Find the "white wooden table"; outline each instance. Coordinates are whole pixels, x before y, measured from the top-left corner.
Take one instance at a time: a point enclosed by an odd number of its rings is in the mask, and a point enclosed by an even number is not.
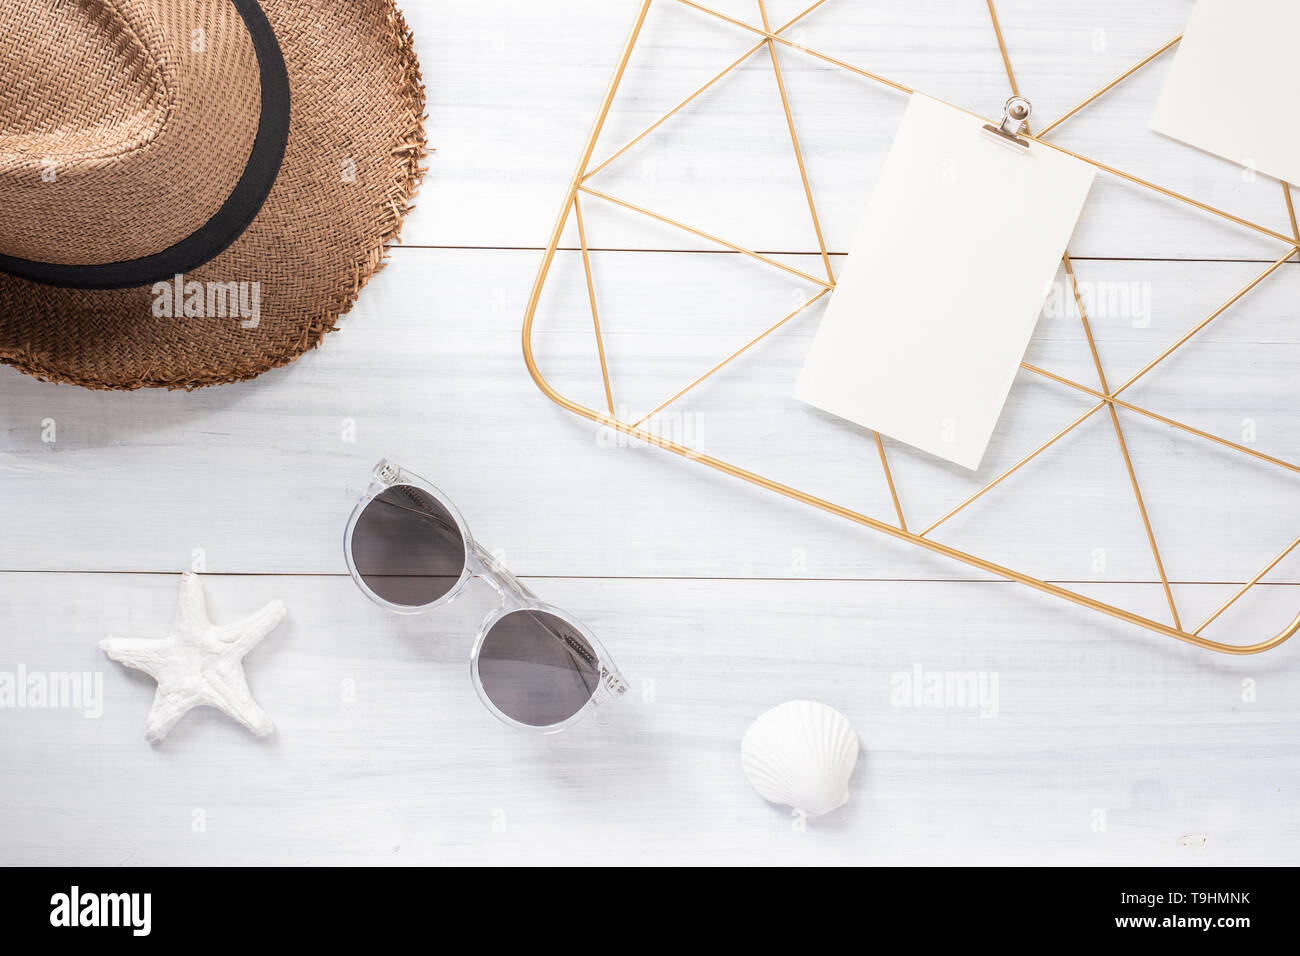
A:
[[[430,91],[431,171],[402,245],[322,349],[255,382],[190,393],[97,394],[0,372],[0,670],[101,671],[104,711],[0,710],[0,861],[31,863],[1299,863],[1300,644],[1255,659],[1219,657],[997,581],[647,447],[625,447],[549,402],[530,381],[520,356],[519,326],[545,238],[636,5],[634,0],[405,0]],[[347,576],[340,547],[348,496],[384,453],[435,481],[457,501],[478,536],[545,597],[573,611],[602,636],[634,687],[603,723],[540,739],[500,727],[475,699],[465,661],[486,595],[426,617],[393,618],[363,599]],[[644,411],[790,308],[799,282],[592,200],[586,208],[617,402]],[[765,50],[606,172],[605,188],[799,264],[818,264]],[[1162,620],[1169,615],[1107,417],[1101,415],[947,527],[953,543]],[[1102,358],[1116,378],[1139,368],[1278,256],[1278,244],[1101,176],[1071,248],[1081,281],[1139,296],[1094,315]],[[1295,475],[1129,415],[1125,431],[1181,613],[1199,621],[1283,546],[1300,525]],[[1299,460],[1300,268],[1293,260],[1133,390],[1133,401],[1289,461]],[[892,514],[870,437],[796,407],[786,396],[817,319],[812,313],[675,409],[674,423],[707,449],[865,511]],[[279,728],[260,741],[215,711],[195,711],[158,747],[141,736],[153,683],[105,660],[96,643],[107,635],[159,636],[170,618],[180,571],[198,563],[218,622],[283,597],[291,616],[249,659],[250,685]],[[831,0],[799,26],[798,41],[989,116],[998,113],[1008,87],[983,0]],[[1189,0],[999,0],[1015,72],[1040,121],[1056,116],[1182,29]],[[782,50],[781,60],[832,252],[844,253],[905,98]],[[1168,64],[1168,54],[1054,132],[1058,142],[1290,234],[1279,184],[1155,136],[1145,124]],[[752,794],[738,767],[739,737],[758,712],[796,697],[826,701],[852,718],[865,745],[846,808],[803,826]],[[657,0],[598,154],[609,152],[751,45],[753,38],[667,0]],[[1069,390],[1022,376],[984,467],[974,477],[888,445],[904,507],[919,520],[939,515],[1092,404]],[[539,320],[538,353],[553,381],[588,403],[602,401],[575,239],[567,236]],[[1277,631],[1300,606],[1300,560],[1293,553],[1211,631],[1244,644]],[[996,677],[996,706],[905,706],[904,681],[919,671]],[[1093,372],[1074,316],[1046,316],[1029,360],[1082,380]],[[753,22],[752,0],[718,0],[713,6]],[[776,24],[807,4],[771,1]]]

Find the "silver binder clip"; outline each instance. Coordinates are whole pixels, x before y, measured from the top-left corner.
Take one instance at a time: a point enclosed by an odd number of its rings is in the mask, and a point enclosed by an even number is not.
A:
[[[1021,152],[1028,152],[1029,143],[1019,135],[1023,129],[1032,109],[1030,102],[1024,97],[1016,95],[1009,98],[1004,105],[1004,114],[1000,125],[987,124],[983,126],[982,131],[985,136],[992,140]]]

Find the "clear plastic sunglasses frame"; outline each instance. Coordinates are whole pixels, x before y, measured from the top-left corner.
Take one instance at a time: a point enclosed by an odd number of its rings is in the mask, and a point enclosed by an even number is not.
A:
[[[498,605],[486,615],[474,641],[470,657],[471,680],[482,703],[501,721],[518,729],[543,734],[556,733],[577,722],[601,706],[626,692],[628,686],[598,639],[579,621],[565,611],[542,601],[472,537],[461,513],[442,491],[424,479],[384,458],[374,467],[371,483],[353,509],[344,535],[344,552],[350,574],[360,590],[381,607],[398,614],[420,614],[450,604],[463,594],[472,580],[479,579],[487,583],[497,595]],[[578,632],[597,656],[599,681],[586,704],[566,720],[548,726],[536,726],[515,720],[496,706],[484,689],[479,670],[479,654],[491,629],[507,615],[519,611],[542,611],[562,619]],[[420,606],[402,605],[386,600],[368,586],[355,565],[352,549],[353,534],[362,513],[384,490],[401,485],[414,487],[433,497],[454,520],[464,543],[465,564],[457,581],[448,592],[436,600]]]

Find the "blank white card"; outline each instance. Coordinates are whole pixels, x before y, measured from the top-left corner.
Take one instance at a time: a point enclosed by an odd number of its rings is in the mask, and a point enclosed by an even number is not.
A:
[[[913,95],[795,388],[798,399],[970,469],[980,463],[1093,180],[1092,166],[1035,142],[1023,154],[988,139],[981,119],[917,93]]]
[[[1176,58],[1151,120],[1152,127],[1159,132],[1287,182],[1300,184],[1300,110],[1296,105],[1298,83],[1295,67],[1300,40],[1300,3],[1295,0],[1198,0],[1177,51]]]

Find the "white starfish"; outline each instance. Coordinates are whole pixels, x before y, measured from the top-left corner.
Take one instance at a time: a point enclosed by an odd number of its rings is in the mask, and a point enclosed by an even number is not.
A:
[[[275,729],[270,718],[253,698],[245,680],[242,662],[245,655],[278,625],[288,611],[282,601],[275,600],[242,621],[215,627],[208,618],[202,585],[196,573],[183,573],[176,614],[170,633],[160,640],[107,638],[98,645],[114,660],[149,674],[158,684],[155,697],[146,725],[146,739],[159,743],[191,708],[207,705],[221,709],[258,736],[266,736]]]

